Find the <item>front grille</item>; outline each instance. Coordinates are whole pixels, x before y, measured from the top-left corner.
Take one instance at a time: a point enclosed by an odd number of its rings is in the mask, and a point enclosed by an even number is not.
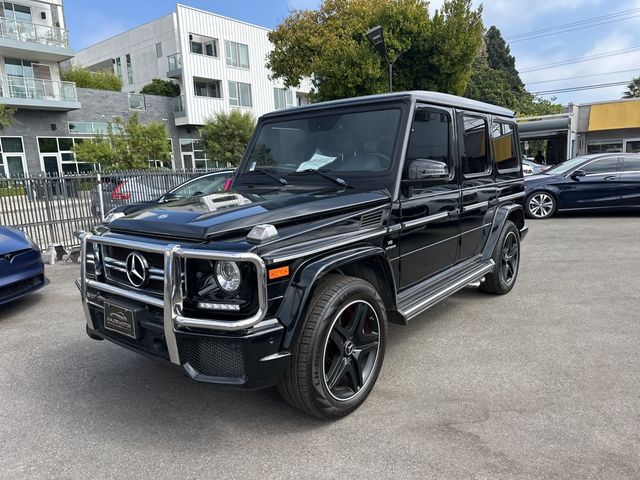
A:
[[[127,275],[126,266],[126,258],[135,250],[111,245],[103,245],[103,255],[105,271],[105,278],[107,282],[117,284],[129,288],[134,288],[151,294],[162,295],[164,287],[164,258],[163,254],[150,252],[137,252],[144,257],[149,267],[147,283],[138,289],[131,284]]]
[[[18,296],[36,287],[44,282],[44,277],[42,274],[31,278],[13,283],[0,288],[0,299],[5,298],[11,297]]]
[[[182,359],[188,363],[198,372],[204,375],[215,377],[240,378],[244,376],[245,369],[243,356],[239,346],[234,344],[227,343],[214,338],[197,338],[187,337],[182,339]]]

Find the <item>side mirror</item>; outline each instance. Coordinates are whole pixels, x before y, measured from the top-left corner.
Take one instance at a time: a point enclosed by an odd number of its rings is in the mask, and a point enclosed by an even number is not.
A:
[[[447,164],[438,160],[417,158],[411,161],[408,170],[408,180],[420,180],[441,179],[449,176],[449,170]]]
[[[586,176],[586,172],[583,170],[576,170],[571,174],[571,178],[575,180],[580,177],[582,177]]]

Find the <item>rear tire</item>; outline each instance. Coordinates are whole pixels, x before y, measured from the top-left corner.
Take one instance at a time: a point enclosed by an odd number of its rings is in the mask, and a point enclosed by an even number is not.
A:
[[[293,406],[320,419],[334,419],[346,416],[360,406],[371,392],[376,381],[384,359],[387,330],[386,310],[378,293],[372,285],[361,279],[339,275],[330,275],[321,280],[312,298],[288,367],[278,385],[279,393]]]
[[[519,231],[513,222],[507,221],[504,227],[501,235],[495,247],[492,257],[495,263],[494,270],[485,277],[485,281],[480,285],[479,289],[484,292],[501,295],[510,292],[516,282],[519,270],[520,252],[520,236]]]

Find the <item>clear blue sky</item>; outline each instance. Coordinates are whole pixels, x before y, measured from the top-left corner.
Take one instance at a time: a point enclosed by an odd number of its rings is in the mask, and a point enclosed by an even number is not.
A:
[[[484,20],[487,27],[495,24],[506,37],[568,23],[634,9],[638,11],[623,16],[624,20],[510,44],[522,77],[531,92],[585,85],[624,81],[640,75],[640,48],[621,55],[610,55],[606,53],[640,46],[640,0],[484,0]],[[169,13],[175,9],[175,2],[168,0],[65,0],[64,5],[73,48],[77,50]],[[320,0],[186,0],[182,3],[263,26],[273,28],[286,17],[291,8],[316,8]],[[557,94],[558,100],[564,103],[619,99],[626,87],[617,86],[603,89]],[[605,53],[599,59],[524,73],[526,69],[555,62],[561,62]],[[431,9],[440,7],[443,0],[431,0]],[[591,76],[599,73],[610,73],[602,76]],[[481,1],[473,0],[477,6]]]

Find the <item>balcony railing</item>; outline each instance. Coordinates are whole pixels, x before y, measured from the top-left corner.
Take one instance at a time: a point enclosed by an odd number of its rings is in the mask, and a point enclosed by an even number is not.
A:
[[[168,63],[168,70],[171,71],[178,70],[182,68],[182,58],[181,53],[177,53],[167,57]]]
[[[61,28],[38,24],[0,17],[0,37],[58,47],[68,48],[68,31]]]
[[[46,100],[63,101],[77,101],[77,94],[75,82],[64,82],[40,79],[8,76],[9,77],[0,77],[0,97],[8,98]]]
[[[173,98],[174,113],[178,115],[180,114],[184,114],[185,111],[184,106],[184,96],[182,95]]]

